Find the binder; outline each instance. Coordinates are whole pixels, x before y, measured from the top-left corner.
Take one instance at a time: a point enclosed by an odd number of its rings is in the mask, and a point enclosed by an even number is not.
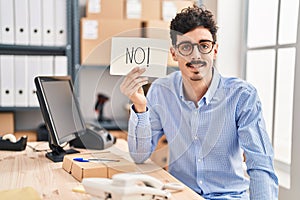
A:
[[[53,76],[53,70],[54,60],[53,56],[41,56],[41,63],[39,73],[39,75],[48,76]]]
[[[28,9],[29,3],[28,5],[28,0],[14,0],[14,4],[15,24],[15,44],[24,45],[28,45],[29,43],[29,7]]]
[[[21,55],[17,55],[15,56],[14,57],[14,79],[15,83],[14,92],[15,102],[15,106],[26,107],[28,106],[28,89],[27,74],[28,64],[27,60],[28,56]]]
[[[55,39],[55,46],[65,46],[67,42],[67,18],[66,11],[67,13],[66,2],[67,4],[66,0],[55,0],[55,5],[54,9],[55,15],[55,31],[54,35]]]
[[[14,56],[12,55],[1,55],[0,58],[0,65],[1,69],[0,70],[1,74],[0,77],[1,97],[1,106],[6,107],[10,107],[14,106]]]
[[[28,86],[28,102],[29,106],[34,107],[39,106],[39,103],[36,94],[36,88],[34,82],[34,78],[39,75],[40,72],[39,71],[41,63],[41,57],[39,56],[28,56],[28,60],[27,58],[28,64],[28,74],[27,78]]]
[[[29,0],[29,44],[32,45],[38,45],[38,46],[42,45],[42,0]]]
[[[55,56],[54,59],[54,75],[57,76],[64,76],[68,75],[67,61],[67,57],[65,56]]]
[[[0,18],[1,36],[1,43],[6,44],[14,44],[14,8],[13,3],[15,3],[11,0],[0,0]]]
[[[45,46],[54,46],[54,24],[55,20],[54,15],[54,1],[52,0],[42,0],[42,31],[43,29],[42,38],[42,45]],[[60,20],[59,18],[58,20]]]

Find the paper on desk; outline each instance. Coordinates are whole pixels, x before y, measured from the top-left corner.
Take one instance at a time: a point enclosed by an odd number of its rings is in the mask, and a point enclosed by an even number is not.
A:
[[[157,77],[165,77],[167,72],[167,64],[169,49],[169,44],[168,40],[145,38],[119,37],[113,37],[112,40],[111,54],[110,73],[112,75],[126,75],[133,68],[138,66],[141,67],[145,67],[146,71],[142,76]]]
[[[41,198],[36,190],[31,187],[23,187],[25,188],[18,189],[4,190],[0,191],[0,199],[14,199],[31,200],[41,200]]]

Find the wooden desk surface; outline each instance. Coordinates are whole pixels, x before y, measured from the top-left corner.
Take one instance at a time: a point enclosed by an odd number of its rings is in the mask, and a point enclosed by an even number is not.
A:
[[[68,173],[62,169],[62,162],[54,163],[45,157],[45,152],[34,152],[31,148],[27,147],[25,151],[18,152],[10,151],[0,151],[0,167],[1,171],[0,186],[0,190],[21,188],[29,186],[32,187],[41,195],[42,199],[54,199],[56,200],[61,199],[66,200],[70,199],[75,200],[83,200],[92,198],[88,194],[84,194],[71,191],[75,187],[81,186],[81,183],[79,182]],[[138,166],[144,169],[146,173],[159,179],[164,182],[174,182],[178,181],[166,171],[159,168],[152,163],[148,162]],[[195,193],[187,187],[183,190],[184,191],[172,193],[172,200],[203,200],[203,198]],[[118,140],[117,144],[110,148],[113,152],[120,154],[125,157],[129,157],[128,153],[126,141],[122,140]],[[27,143],[38,148],[36,149],[45,149],[48,145],[44,142]]]

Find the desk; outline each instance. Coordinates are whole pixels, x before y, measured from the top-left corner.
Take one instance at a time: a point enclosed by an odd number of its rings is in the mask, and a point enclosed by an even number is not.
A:
[[[20,152],[6,151],[0,151],[0,167],[1,171],[0,186],[0,190],[20,188],[31,186],[39,193],[43,199],[53,199],[57,200],[59,199],[66,200],[70,199],[75,200],[85,200],[90,199],[90,195],[80,193],[72,192],[72,188],[82,185],[78,181],[65,171],[62,168],[62,163],[55,163],[49,160],[45,156],[45,152],[34,152],[31,148],[27,147],[26,150]],[[144,168],[147,174],[154,176],[164,182],[171,182],[178,181],[166,171],[158,167],[150,161],[145,164],[138,165],[139,167]],[[172,193],[172,200],[202,200],[204,199],[187,187],[183,191]],[[109,149],[113,152],[123,154],[120,156],[128,157],[127,141],[119,139],[115,145]],[[39,149],[47,148],[47,143],[43,142],[29,142],[28,144],[32,146],[39,145]],[[154,170],[148,170],[150,169],[156,169]]]

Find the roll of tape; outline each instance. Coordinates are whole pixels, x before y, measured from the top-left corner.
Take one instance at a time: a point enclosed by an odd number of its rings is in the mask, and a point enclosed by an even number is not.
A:
[[[12,134],[7,134],[3,136],[2,135],[2,140],[9,140],[11,142],[15,143],[17,141],[15,136]]]

